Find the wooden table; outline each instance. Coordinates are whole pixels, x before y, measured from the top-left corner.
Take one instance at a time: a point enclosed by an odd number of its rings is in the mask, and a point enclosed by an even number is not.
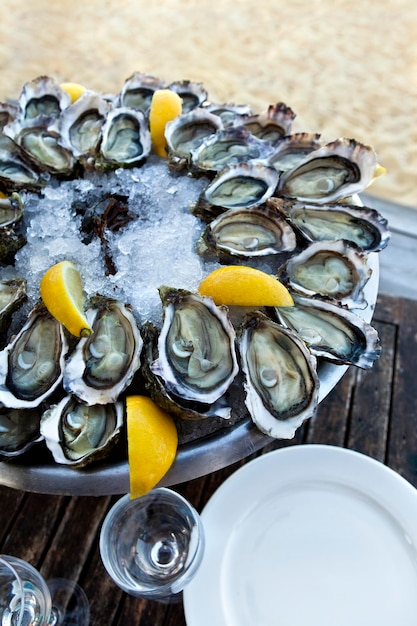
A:
[[[284,446],[308,443],[329,444],[354,449],[384,462],[417,487],[417,406],[414,389],[416,373],[417,333],[417,301],[379,296],[373,323],[379,332],[382,345],[381,357],[371,370],[365,371],[350,367],[338,385],[322,403],[316,417],[304,425],[291,442],[275,442],[254,455],[221,471],[176,487],[183,494],[200,510],[220,484],[236,469],[256,456]],[[182,604],[168,606],[131,597],[119,590],[106,573],[100,559],[98,544],[99,531],[106,512],[118,497],[74,497],[31,494],[0,486],[0,552],[17,556],[32,563],[47,578],[63,577],[77,581],[85,590],[90,602],[92,625],[180,626],[186,624]]]

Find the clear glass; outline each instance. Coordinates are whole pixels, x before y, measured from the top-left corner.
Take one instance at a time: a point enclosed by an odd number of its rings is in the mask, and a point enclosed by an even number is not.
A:
[[[139,498],[131,499],[129,493],[117,501],[105,518],[100,535],[100,552],[106,570],[115,583],[128,594],[164,602],[174,602],[181,599],[181,592],[197,571],[204,553],[204,535],[200,516],[191,504],[179,494],[172,490],[164,488],[158,488]]]
[[[89,626],[89,604],[84,592],[79,586],[72,582],[61,579],[52,580],[50,588],[38,571],[28,563],[18,558],[7,555],[0,555],[0,626],[58,626],[62,624],[77,626]]]

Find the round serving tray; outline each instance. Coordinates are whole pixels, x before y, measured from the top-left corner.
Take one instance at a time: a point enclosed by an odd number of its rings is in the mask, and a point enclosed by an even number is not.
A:
[[[127,459],[80,470],[73,469],[50,462],[25,463],[14,460],[5,462],[0,462],[0,484],[25,491],[59,495],[92,495],[96,496],[129,493],[129,470]],[[259,431],[252,421],[248,418],[209,437],[179,446],[176,460],[161,482],[164,487],[188,481],[221,469],[246,457],[265,446],[272,439]],[[365,287],[366,309],[354,311],[369,323],[372,319],[377,297],[379,277],[379,261],[377,253],[370,253],[369,258],[369,265],[372,270],[372,275]],[[319,401],[323,400],[336,385],[349,367],[322,362],[319,368],[320,388]]]

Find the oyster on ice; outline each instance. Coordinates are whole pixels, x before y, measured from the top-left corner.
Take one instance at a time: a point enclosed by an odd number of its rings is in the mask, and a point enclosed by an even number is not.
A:
[[[223,128],[221,118],[202,108],[198,108],[191,111],[191,112],[178,115],[175,119],[167,123],[165,130],[165,136],[168,148],[168,155],[171,163],[182,165],[191,159],[191,152],[196,149],[207,139]]]
[[[387,221],[380,213],[373,209],[367,207],[336,203],[323,205],[286,200],[279,198],[270,198],[267,202],[269,206],[274,207],[283,214],[308,242],[321,241],[335,241],[339,239],[350,241],[366,252],[379,251],[386,247],[390,238]]]
[[[89,405],[113,403],[130,383],[140,364],[140,358],[143,342],[137,324],[129,306],[113,299],[100,296],[92,298],[86,311],[86,316],[93,330],[92,335],[80,339],[67,361],[64,372],[63,383],[65,390],[74,395],[83,402]]]
[[[103,405],[88,406],[72,396],[68,395],[44,412],[41,418],[40,431],[48,448],[57,463],[79,468],[105,457],[119,440],[124,418],[124,409],[122,401]]]
[[[164,320],[158,340],[158,357],[150,366],[151,372],[162,380],[166,390],[182,399],[207,404],[214,403],[227,391],[238,371],[238,367],[235,346],[235,331],[230,321],[225,307],[216,306],[211,298],[200,296],[184,290],[161,287],[160,294],[164,311]]]
[[[114,166],[132,166],[138,164],[148,156],[151,150],[151,138],[146,119],[144,113],[124,107],[114,108],[108,115],[102,129],[102,139],[100,149],[101,156],[103,157],[103,164],[108,164]]]
[[[319,381],[316,370],[316,359],[310,352],[303,341],[295,334],[257,311],[249,314],[238,331],[238,341],[245,381],[246,403],[252,419],[261,431],[275,438],[291,438],[301,424],[315,413],[318,401]]]
[[[294,307],[276,307],[275,311],[278,319],[284,326],[295,331],[308,346],[310,350],[314,355],[339,364],[349,364],[366,369],[372,367],[373,363],[380,355],[380,347],[378,334],[376,330],[356,314],[344,308],[325,301],[309,298],[301,297],[294,294]]]
[[[334,242],[317,242],[310,244],[307,248],[284,263],[278,270],[278,278],[291,290],[301,295],[322,297],[353,308],[365,308],[367,304],[364,295],[363,290],[371,275],[372,270],[367,263],[367,255],[354,244],[343,240],[338,240]]]
[[[279,213],[272,211],[266,205],[245,209],[230,209],[209,223],[197,244],[197,251],[202,255],[213,253],[220,257],[231,255],[235,257],[248,258],[280,253],[294,250],[296,246],[296,237],[294,231],[290,225]]]
[[[26,279],[15,278],[13,279],[8,279],[0,280],[0,332],[4,332],[7,328],[10,320],[10,318],[14,311],[18,309],[26,298]]]
[[[201,106],[206,101],[208,94],[202,83],[198,83],[187,80],[183,80],[170,83],[167,88],[176,93],[182,98],[182,112],[187,113]]]
[[[71,104],[71,97],[53,78],[45,76],[40,76],[25,84],[19,97],[20,115],[25,119],[32,119],[40,117],[53,118],[58,118],[63,110]]]
[[[338,200],[361,192],[373,182],[374,178],[386,171],[378,166],[376,155],[373,149],[352,139],[341,138],[310,153],[294,167],[281,175],[278,188],[280,195],[287,197],[294,197],[300,200],[322,203],[334,202]]]
[[[166,88],[166,83],[158,78],[140,72],[136,72],[126,80],[122,88],[119,99],[120,101],[120,106],[142,111],[146,113],[149,110],[154,92],[160,89]]]
[[[274,105],[270,105],[265,114],[248,116],[243,122],[245,127],[251,134],[272,145],[276,145],[284,137],[291,133],[292,123],[296,116],[292,109],[282,102],[280,102]]]
[[[43,305],[39,304],[32,310],[26,323],[10,344],[0,352],[0,405],[6,406],[10,408],[31,408],[39,406],[42,401],[52,394],[61,382],[65,358],[68,348],[68,344],[61,324],[53,317],[49,313]]]

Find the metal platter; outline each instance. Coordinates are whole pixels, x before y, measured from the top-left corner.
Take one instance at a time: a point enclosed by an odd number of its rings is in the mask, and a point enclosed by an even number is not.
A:
[[[21,462],[12,461],[0,463],[0,483],[6,486],[27,491],[49,494],[78,495],[92,495],[96,496],[127,493],[129,489],[129,467],[126,459],[81,470],[76,470],[44,460]],[[165,486],[177,484],[214,472],[242,459],[265,446],[271,439],[259,431],[249,418],[208,437],[180,446],[174,464],[161,482]],[[372,319],[378,293],[379,271],[378,253],[370,253],[368,261],[373,273],[364,290],[367,305],[366,309],[354,311],[368,322]],[[319,367],[320,389],[319,401],[323,400],[336,385],[349,367],[322,362]]]

